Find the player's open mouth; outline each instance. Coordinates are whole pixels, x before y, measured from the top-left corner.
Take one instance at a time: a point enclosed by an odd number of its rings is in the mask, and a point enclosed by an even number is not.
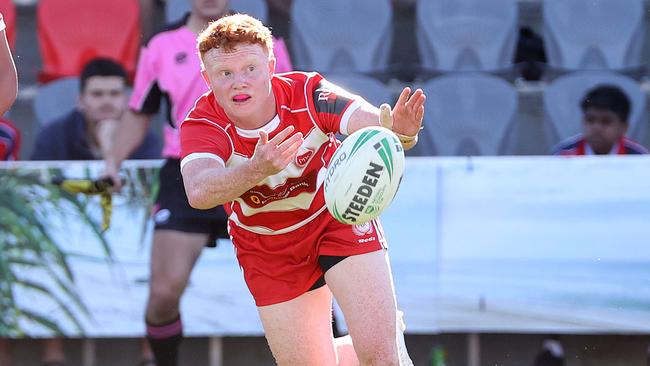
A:
[[[239,95],[237,95],[232,98],[233,102],[237,103],[239,104],[244,103],[251,99],[251,95],[241,94]]]

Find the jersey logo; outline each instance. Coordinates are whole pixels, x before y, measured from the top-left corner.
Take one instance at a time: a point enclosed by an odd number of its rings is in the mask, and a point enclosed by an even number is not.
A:
[[[352,230],[356,236],[363,236],[368,235],[373,233],[373,227],[370,221],[365,223],[357,225],[352,225]]]
[[[333,93],[331,91],[324,88],[320,88],[315,91],[319,92],[317,100],[320,102],[326,101],[325,102],[333,103],[336,101],[337,95]]]
[[[306,149],[308,150],[304,153],[296,157],[296,163],[299,167],[303,167],[307,165],[314,153],[314,149]]]
[[[247,191],[239,197],[248,205],[253,208],[260,208],[272,202],[288,198],[294,197],[306,192],[315,192],[316,190],[317,171],[315,170],[301,177],[291,178],[287,179],[285,183],[272,188],[267,185],[262,185],[256,186]]]

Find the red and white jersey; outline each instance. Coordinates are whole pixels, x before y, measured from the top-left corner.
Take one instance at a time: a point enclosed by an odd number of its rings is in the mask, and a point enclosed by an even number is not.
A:
[[[279,173],[268,177],[233,201],[223,205],[233,223],[249,231],[261,234],[282,234],[299,228],[318,216],[325,208],[322,184],[329,161],[340,142],[336,140],[335,133],[348,134],[347,127],[351,114],[366,102],[361,97],[351,94],[327,81],[317,73],[292,72],[273,76],[271,83],[276,102],[276,116],[258,130],[246,130],[236,127],[228,118],[210,91],[200,98],[181,126],[181,168],[190,161],[199,158],[213,158],[228,168],[243,164],[251,158],[259,137],[259,130],[267,131],[270,139],[289,125],[293,125],[297,132],[302,132],[304,140],[295,160]]]

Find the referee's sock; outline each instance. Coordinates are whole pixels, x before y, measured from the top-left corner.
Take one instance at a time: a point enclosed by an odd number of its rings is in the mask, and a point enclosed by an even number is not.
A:
[[[165,324],[157,325],[147,322],[146,326],[147,338],[150,344],[157,366],[177,366],[178,360],[178,349],[183,338],[182,333],[182,323],[179,315],[179,317],[171,322]]]

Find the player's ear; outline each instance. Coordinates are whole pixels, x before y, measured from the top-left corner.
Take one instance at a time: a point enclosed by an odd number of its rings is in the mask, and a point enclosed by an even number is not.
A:
[[[275,73],[276,64],[276,60],[275,56],[272,55],[269,60],[268,67],[269,65],[269,72],[271,76]]]
[[[209,77],[206,70],[203,67],[201,70],[201,74],[204,80],[209,87],[210,87],[211,84],[210,83]]]

